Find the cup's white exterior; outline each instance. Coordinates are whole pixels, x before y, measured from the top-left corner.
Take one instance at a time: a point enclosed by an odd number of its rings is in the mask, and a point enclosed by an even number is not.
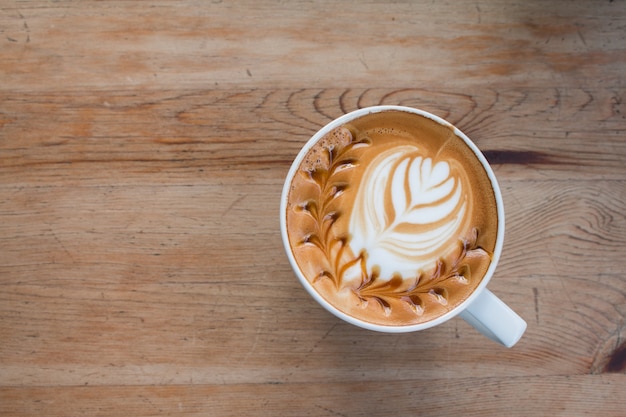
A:
[[[432,114],[418,109],[400,106],[376,106],[360,109],[339,117],[322,128],[305,144],[295,159],[288,173],[282,193],[280,211],[280,221],[281,233],[286,252],[293,269],[303,286],[316,301],[334,315],[357,326],[371,330],[390,333],[399,333],[423,330],[440,324],[460,314],[462,318],[488,337],[508,347],[512,346],[520,339],[526,328],[526,323],[505,304],[486,288],[493,275],[502,251],[504,235],[504,210],[501,192],[494,174],[487,160],[474,143],[463,133],[448,122]],[[286,206],[291,182],[306,154],[315,143],[332,130],[364,115],[389,110],[397,110],[416,114],[429,118],[438,123],[452,128],[457,136],[466,142],[483,166],[491,181],[497,206],[498,224],[496,243],[491,263],[482,281],[472,294],[462,303],[452,310],[432,320],[419,324],[400,326],[374,324],[357,319],[339,310],[325,300],[313,287],[300,270],[290,248],[286,227]]]

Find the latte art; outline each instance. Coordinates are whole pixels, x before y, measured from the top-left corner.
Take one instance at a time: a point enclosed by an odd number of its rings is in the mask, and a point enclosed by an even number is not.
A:
[[[306,151],[290,184],[285,213],[285,226],[292,255],[302,274],[316,292],[339,310],[361,320],[382,325],[401,326],[425,322],[438,317],[462,303],[477,287],[488,270],[496,243],[498,224],[495,198],[489,177],[471,149],[450,127],[423,116],[401,111],[386,111],[364,115],[327,133]]]
[[[349,229],[352,235],[350,247],[354,253],[367,253],[367,269],[370,274],[376,267],[381,277],[390,277],[397,273],[404,277],[413,277],[420,270],[432,263],[432,258],[442,251],[444,245],[449,247],[458,240],[466,209],[466,198],[460,179],[452,173],[449,163],[445,161],[435,162],[430,158],[423,157],[417,148],[412,146],[400,146],[389,150],[373,159],[362,178],[352,211]]]

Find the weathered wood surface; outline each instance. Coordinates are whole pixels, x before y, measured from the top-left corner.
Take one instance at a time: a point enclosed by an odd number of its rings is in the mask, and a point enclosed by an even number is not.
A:
[[[451,4],[424,2],[47,2],[3,2],[0,6],[0,416],[114,415],[456,415],[586,415],[623,416],[626,405],[626,129],[626,4],[622,1],[492,1]],[[512,350],[493,344],[459,319],[417,334],[381,335],[354,328],[330,316],[305,294],[289,268],[278,233],[278,202],[284,176],[299,147],[323,124],[350,110],[374,104],[400,104],[423,108],[450,120],[475,140],[492,162],[503,191],[507,215],[507,236],[501,264],[489,287],[529,322],[527,333]]]

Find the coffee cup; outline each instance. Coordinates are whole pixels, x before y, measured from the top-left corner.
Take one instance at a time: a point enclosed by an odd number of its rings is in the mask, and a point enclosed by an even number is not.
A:
[[[400,106],[375,106],[357,110],[335,119],[317,132],[303,147],[293,162],[284,184],[280,208],[281,233],[288,259],[302,285],[317,302],[331,313],[347,322],[366,329],[390,333],[419,331],[438,325],[458,315],[486,336],[508,347],[518,342],[527,327],[525,321],[486,288],[493,275],[502,252],[504,233],[504,211],[501,192],[492,169],[480,150],[465,134],[448,122],[423,110]]]

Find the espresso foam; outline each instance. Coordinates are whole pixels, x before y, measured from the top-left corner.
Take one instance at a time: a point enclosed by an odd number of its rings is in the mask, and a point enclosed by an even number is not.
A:
[[[322,296],[341,311],[368,322],[394,326],[425,322],[445,313],[466,299],[480,282],[490,264],[497,233],[496,202],[489,178],[470,148],[449,128],[420,115],[398,111],[386,111],[363,116],[327,134],[308,152],[292,181],[287,208],[287,228],[291,249],[302,272]]]

